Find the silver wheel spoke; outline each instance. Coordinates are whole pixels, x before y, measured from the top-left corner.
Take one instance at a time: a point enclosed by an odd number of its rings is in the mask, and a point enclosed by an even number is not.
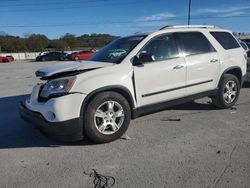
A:
[[[102,111],[99,109],[95,112],[95,117],[99,117],[102,118],[106,117],[106,114]]]
[[[106,122],[105,124],[104,122],[103,124],[99,126],[99,130],[102,132],[105,131],[105,130],[107,126]]]
[[[119,128],[117,124],[115,123],[117,122],[112,122],[111,125],[112,129],[114,130],[112,131],[117,131]]]
[[[233,90],[235,87],[235,83],[233,82],[230,87],[230,90]]]
[[[108,110],[113,110],[114,108],[114,103],[115,105],[114,101],[108,101]]]
[[[236,96],[237,92],[238,91],[231,91],[231,95]]]
[[[115,116],[116,118],[119,117],[123,117],[124,115],[123,110],[118,110],[120,111],[115,112]]]
[[[224,92],[223,97],[226,101],[228,97],[228,95],[229,94],[225,93]]]

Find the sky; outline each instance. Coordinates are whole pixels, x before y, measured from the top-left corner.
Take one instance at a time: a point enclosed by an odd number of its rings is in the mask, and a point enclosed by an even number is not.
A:
[[[1,13],[0,20],[0,34],[6,33],[10,35],[25,37],[32,33],[36,33],[45,34],[48,38],[53,39],[60,37],[67,33],[71,33],[77,36],[94,33],[102,33],[120,36],[126,36],[138,32],[156,30],[167,25],[187,25],[188,3],[189,0],[101,0],[0,0]],[[237,32],[243,32],[250,33],[250,0],[192,0],[191,13],[191,24],[205,24],[216,25]]]

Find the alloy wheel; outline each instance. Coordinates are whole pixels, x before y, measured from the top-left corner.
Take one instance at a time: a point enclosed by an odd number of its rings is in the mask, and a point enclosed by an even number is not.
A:
[[[103,103],[102,103],[97,109],[94,115],[94,122],[97,129],[100,133],[107,135],[113,134],[118,131],[121,127],[124,121],[124,110],[123,108],[118,102],[114,101],[107,101]]]
[[[228,104],[233,103],[236,98],[238,90],[236,82],[233,80],[229,80],[226,84],[224,89],[223,96],[224,101]]]

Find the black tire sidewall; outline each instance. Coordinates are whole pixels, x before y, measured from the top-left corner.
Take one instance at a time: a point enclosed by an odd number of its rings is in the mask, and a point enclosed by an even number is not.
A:
[[[128,128],[130,122],[131,116],[131,111],[129,105],[127,101],[123,96],[118,93],[114,92],[102,92],[104,93],[97,94],[89,104],[86,111],[84,119],[84,135],[92,141],[96,143],[103,143],[110,142],[119,138],[125,133]],[[116,132],[110,135],[105,135],[99,132],[96,127],[94,123],[94,115],[98,107],[102,104],[109,100],[110,100],[118,102],[122,107],[124,111],[124,121],[120,129]]]

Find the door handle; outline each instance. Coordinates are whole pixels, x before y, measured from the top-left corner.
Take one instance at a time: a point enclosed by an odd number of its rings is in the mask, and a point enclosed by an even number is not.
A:
[[[181,69],[185,66],[181,65],[177,65],[172,68],[174,69]]]
[[[209,63],[216,63],[220,61],[217,59],[213,59],[209,61],[211,62]]]

